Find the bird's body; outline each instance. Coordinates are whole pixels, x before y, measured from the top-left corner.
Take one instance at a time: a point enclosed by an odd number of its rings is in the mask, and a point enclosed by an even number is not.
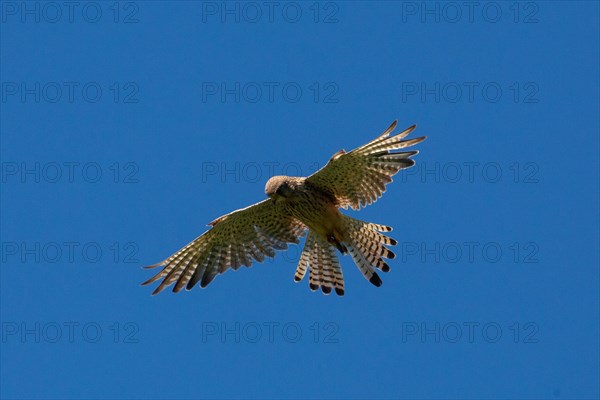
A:
[[[162,278],[162,282],[154,293],[158,293],[173,283],[175,293],[185,287],[189,290],[199,281],[204,288],[219,274],[230,268],[238,269],[240,265],[250,266],[253,260],[263,261],[265,256],[274,257],[274,250],[287,249],[287,243],[299,243],[298,238],[308,230],[307,238],[294,278],[298,282],[310,271],[309,285],[312,290],[320,288],[327,294],[334,288],[338,295],[344,295],[344,282],[336,251],[350,255],[366,279],[376,286],[380,286],[382,282],[375,270],[389,271],[389,267],[383,258],[392,259],[395,255],[386,247],[395,245],[396,241],[381,233],[391,231],[391,227],[361,221],[342,214],[340,208],[358,209],[377,200],[385,190],[385,185],[392,181],[391,177],[401,169],[412,166],[414,162],[411,158],[417,151],[391,152],[421,142],[425,137],[401,141],[414,129],[414,125],[397,135],[389,136],[396,125],[395,121],[383,134],[373,141],[348,153],[342,150],[335,154],[326,166],[309,177],[274,176],[267,183],[264,190],[269,199],[220,217],[209,223],[212,228],[167,259],[150,267],[163,266],[162,270],[143,284],[148,284]]]
[[[325,191],[320,189],[303,178],[283,176],[275,176],[268,181],[266,186],[267,188],[274,187],[275,191],[271,193],[266,189],[267,194],[274,200],[275,206],[283,212],[293,216],[303,223],[323,239],[335,244],[336,240],[339,244],[343,241],[344,231],[341,214],[334,195]],[[283,185],[287,186],[286,190],[279,194],[277,192]]]

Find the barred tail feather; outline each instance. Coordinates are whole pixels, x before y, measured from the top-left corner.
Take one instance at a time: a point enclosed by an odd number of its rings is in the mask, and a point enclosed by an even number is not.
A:
[[[332,262],[332,271],[334,276],[335,282],[334,287],[335,285],[335,291],[337,295],[342,296],[344,295],[344,281],[341,266],[335,250],[332,246],[329,246],[329,255]]]
[[[353,260],[365,278],[374,285],[378,287],[382,285],[382,281],[375,269],[387,272],[391,269],[384,259],[393,259],[396,255],[386,246],[394,246],[398,242],[380,232],[390,232],[392,227],[361,221],[347,216],[343,216],[343,220],[345,231],[345,236],[344,241]]]
[[[336,252],[336,248],[325,240],[312,231],[309,231],[294,277],[294,281],[298,282],[303,279],[307,271],[309,272],[309,286],[312,291],[317,291],[320,287],[324,294],[330,294],[333,288],[339,296],[344,295],[344,282],[341,267]]]

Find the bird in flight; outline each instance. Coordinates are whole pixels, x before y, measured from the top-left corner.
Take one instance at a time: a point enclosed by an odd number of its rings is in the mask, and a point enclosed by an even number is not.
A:
[[[349,152],[341,150],[334,154],[324,167],[307,177],[273,176],[266,184],[265,191],[268,199],[219,217],[208,224],[211,228],[168,258],[147,268],[163,267],[158,273],[141,285],[146,285],[162,279],[162,281],[152,294],[157,294],[174,283],[173,292],[192,289],[198,282],[204,289],[215,277],[231,268],[236,270],[243,265],[249,268],[254,260],[261,262],[267,257],[275,257],[275,250],[286,250],[289,242],[299,244],[299,238],[308,233],[293,280],[300,282],[309,271],[309,287],[313,292],[320,288],[324,294],[329,294],[333,289],[337,295],[344,296],[344,279],[336,251],[350,255],[362,274],[369,282],[378,287],[383,283],[376,270],[387,272],[391,269],[384,259],[392,259],[396,256],[388,247],[398,243],[381,232],[391,232],[392,227],[361,221],[340,213],[339,208],[357,210],[376,201],[381,196],[396,173],[415,164],[410,157],[418,154],[417,150],[399,151],[423,141],[426,137],[405,139],[416,127],[416,124],[397,134],[392,134],[398,121],[394,121],[382,134],[372,141]]]

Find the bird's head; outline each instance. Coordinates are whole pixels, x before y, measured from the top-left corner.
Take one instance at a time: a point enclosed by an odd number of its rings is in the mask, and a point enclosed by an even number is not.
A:
[[[293,189],[291,183],[290,178],[286,176],[274,176],[267,181],[265,188],[265,192],[267,196],[276,201],[281,198],[288,198],[293,195]]]

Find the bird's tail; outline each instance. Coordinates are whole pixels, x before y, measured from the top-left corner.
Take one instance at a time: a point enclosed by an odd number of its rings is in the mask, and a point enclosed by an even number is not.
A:
[[[390,232],[392,227],[362,221],[343,215],[343,224],[345,233],[344,242],[353,260],[365,278],[374,285],[378,287],[382,285],[382,281],[374,269],[376,268],[384,272],[387,272],[391,269],[383,259],[393,259],[396,255],[385,246],[393,246],[397,244],[396,240],[382,234],[381,232]]]
[[[381,286],[382,282],[375,269],[387,272],[391,269],[383,259],[393,259],[396,255],[385,246],[395,246],[398,242],[380,232],[391,232],[392,227],[362,221],[343,215],[342,220],[344,233],[344,238],[342,242],[326,240],[310,229],[293,279],[297,282],[302,280],[308,270],[309,274],[309,288],[315,292],[320,287],[324,294],[330,294],[333,288],[340,297],[344,294],[344,281],[340,264],[336,252],[336,248],[343,253],[349,253],[363,275],[367,280],[377,287]]]
[[[294,279],[297,283],[303,279],[308,269],[309,271],[309,286],[312,291],[316,291],[320,287],[324,294],[329,294],[333,288],[339,296],[344,296],[344,282],[341,267],[337,256],[335,247],[311,230],[309,230],[304,248],[301,255],[300,260],[295,273]]]

